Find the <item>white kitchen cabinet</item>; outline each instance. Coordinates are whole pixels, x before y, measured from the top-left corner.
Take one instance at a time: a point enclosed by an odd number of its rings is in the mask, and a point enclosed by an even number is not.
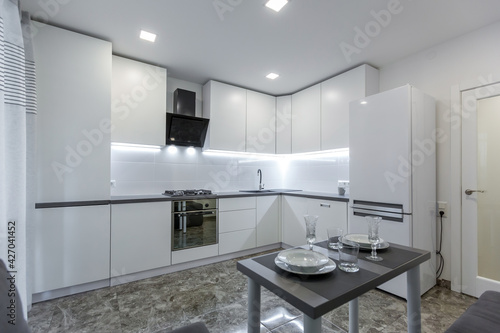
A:
[[[37,202],[56,202],[109,199],[110,191],[110,139],[111,127],[110,114],[112,50],[111,43],[83,35],[40,23],[33,38],[36,67],[37,93],[37,144],[39,151],[37,155]]]
[[[292,154],[292,98],[291,94],[286,96],[280,96],[276,98],[276,154]]]
[[[349,148],[349,104],[350,102],[379,92],[379,79],[378,70],[368,65],[361,65],[361,66],[327,80],[321,83],[321,150],[325,150],[343,148]]]
[[[347,233],[347,202],[298,197],[285,195],[282,200],[283,220],[282,230],[283,238],[283,243],[293,246],[297,246],[306,244],[305,235],[305,225],[304,214],[314,215],[318,215],[318,220],[316,228],[316,241],[327,240],[327,234],[326,229],[329,227],[338,227],[343,228]]]
[[[167,266],[171,264],[171,202],[166,201],[162,202],[131,203],[125,204],[113,204],[111,207],[111,277],[115,277]]]
[[[316,239],[319,241],[327,239],[327,228],[337,227],[343,229],[344,233],[347,233],[347,217],[348,211],[346,202],[316,199],[307,199],[307,213],[310,215],[318,215],[318,220],[316,230]]]
[[[321,94],[320,83],[298,92],[292,95],[292,153],[299,153],[315,151],[319,151],[321,148],[321,135],[320,128],[321,116],[320,107],[321,109],[320,100]]]
[[[273,244],[277,243],[281,241],[280,232],[280,196],[257,196],[257,208],[256,213],[257,217],[256,228],[257,236],[256,243],[257,247]]]
[[[40,293],[108,279],[109,286],[110,242],[110,205],[99,205],[95,206],[85,206],[35,209],[35,219],[33,234],[34,239],[33,250],[33,274],[34,278],[33,285],[33,293]]]
[[[246,152],[274,154],[276,142],[275,136],[276,118],[276,97],[249,90],[247,90],[246,132]]]
[[[291,246],[297,246],[306,244],[306,238],[305,240],[306,230],[303,216],[307,213],[307,198],[291,196],[282,196],[282,212],[283,216],[282,223],[282,242]]]
[[[111,142],[153,145],[165,145],[166,126],[167,74],[167,69],[113,55],[112,62],[111,118],[113,129],[111,136]]]
[[[210,119],[210,121],[205,144],[205,148],[220,150],[239,151],[246,151],[246,98],[247,92],[245,89],[222,83],[215,81],[210,81],[203,86],[203,116]]]
[[[233,198],[219,199],[219,255],[250,249],[256,247],[256,197],[244,197],[242,198]]]

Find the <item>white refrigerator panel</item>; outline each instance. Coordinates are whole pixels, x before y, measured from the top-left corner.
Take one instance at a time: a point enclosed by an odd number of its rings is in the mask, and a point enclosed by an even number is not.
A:
[[[362,100],[351,102],[350,107],[349,133],[350,151],[350,199],[355,200],[362,200],[395,204],[402,204],[405,213],[411,213],[411,171],[409,167],[411,140],[411,110],[410,85],[370,96]]]
[[[412,246],[412,215],[405,215],[402,222],[389,221],[382,219],[379,228],[379,234],[382,239],[390,243],[394,243],[406,246]],[[365,219],[365,217],[353,215],[352,208],[349,208],[349,214],[348,233],[355,233],[368,234],[368,225]]]

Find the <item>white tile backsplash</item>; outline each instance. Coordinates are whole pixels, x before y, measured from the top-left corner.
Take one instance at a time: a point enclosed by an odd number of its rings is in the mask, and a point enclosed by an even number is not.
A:
[[[111,155],[111,178],[116,181],[116,186],[111,188],[111,195],[158,194],[167,189],[207,188],[219,192],[243,189],[257,189],[259,181],[257,170],[261,168],[263,175],[263,182],[267,189],[276,188],[284,188],[336,193],[338,180],[349,180],[349,160],[347,152],[311,156],[307,158],[293,159],[288,156],[270,159],[263,159],[259,160],[253,157],[226,155],[215,155],[202,153],[200,148],[195,148],[195,154],[189,154],[186,147],[179,147],[175,153],[170,152],[165,148],[158,150],[146,150],[117,148],[113,147]]]

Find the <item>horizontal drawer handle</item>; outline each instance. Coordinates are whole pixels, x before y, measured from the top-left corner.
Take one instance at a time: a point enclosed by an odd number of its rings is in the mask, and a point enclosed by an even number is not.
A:
[[[321,208],[322,207],[325,207],[330,208],[330,204],[322,203],[320,203]]]

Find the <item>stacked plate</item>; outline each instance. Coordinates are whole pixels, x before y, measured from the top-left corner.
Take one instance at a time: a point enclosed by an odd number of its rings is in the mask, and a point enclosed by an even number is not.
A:
[[[342,236],[342,240],[347,240],[355,242],[359,244],[360,246],[360,250],[371,250],[371,244],[368,239],[368,235],[366,234],[348,234],[343,237]],[[389,243],[380,238],[380,242],[377,245],[377,250],[382,249],[386,249],[390,246]]]
[[[307,275],[311,275],[324,274],[332,271],[336,268],[336,264],[326,256],[318,252],[299,248],[292,249],[281,251],[275,259],[275,264],[280,268],[286,271],[293,273]]]

